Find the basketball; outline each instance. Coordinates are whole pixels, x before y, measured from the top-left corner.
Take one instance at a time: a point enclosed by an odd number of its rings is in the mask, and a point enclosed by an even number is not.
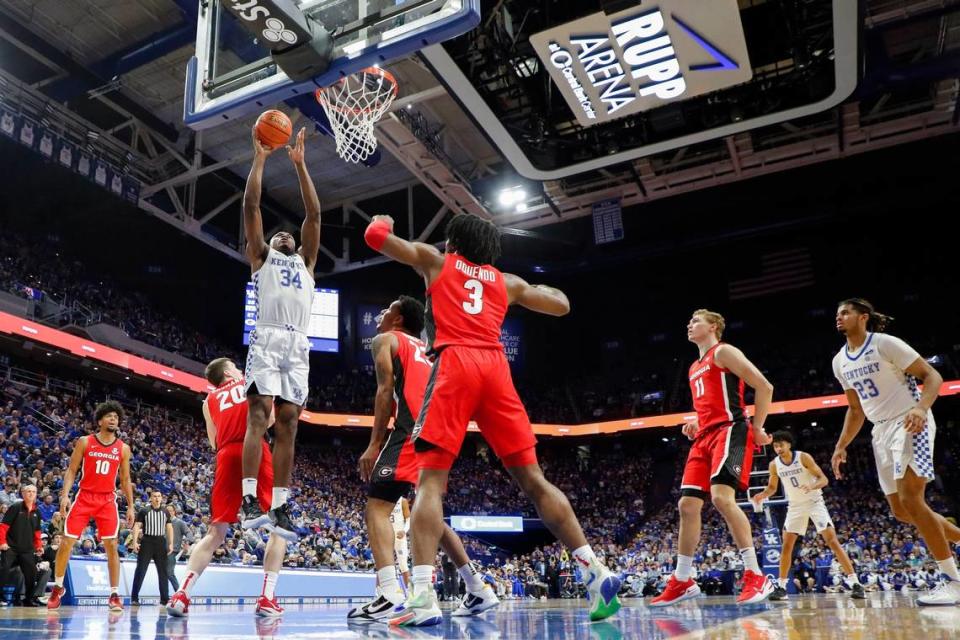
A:
[[[256,121],[255,128],[257,137],[263,144],[272,148],[276,148],[287,143],[292,133],[292,123],[289,117],[284,113],[278,110],[268,110],[261,114]]]

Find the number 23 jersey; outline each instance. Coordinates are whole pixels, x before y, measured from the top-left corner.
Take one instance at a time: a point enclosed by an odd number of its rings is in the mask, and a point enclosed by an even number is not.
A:
[[[869,333],[866,340],[858,351],[851,353],[845,344],[833,360],[833,372],[843,389],[856,391],[867,419],[874,424],[899,418],[916,405],[919,395],[916,378],[906,373],[906,369],[920,357],[919,353],[899,338],[883,333]]]

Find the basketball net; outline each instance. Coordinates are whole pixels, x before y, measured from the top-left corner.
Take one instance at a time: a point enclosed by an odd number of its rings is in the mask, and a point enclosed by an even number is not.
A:
[[[377,149],[377,141],[374,132],[374,125],[389,108],[398,93],[398,85],[393,75],[377,67],[369,67],[345,77],[333,84],[316,90],[316,98],[323,107],[334,133],[337,153],[345,161],[359,163],[368,158]]]

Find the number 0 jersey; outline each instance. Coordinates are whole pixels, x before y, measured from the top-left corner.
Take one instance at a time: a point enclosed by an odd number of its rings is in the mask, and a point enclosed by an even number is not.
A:
[[[447,253],[441,273],[426,291],[426,328],[430,352],[436,352],[448,346],[466,346],[479,348],[502,349],[500,341],[501,327],[509,305],[503,274],[491,265],[476,265],[455,253]]]
[[[308,331],[314,286],[313,276],[307,269],[302,257],[298,253],[288,256],[270,247],[263,265],[252,277],[257,308],[257,327],[278,327],[296,331],[304,334]]]
[[[916,405],[920,395],[916,379],[904,371],[920,357],[919,353],[899,338],[882,333],[870,333],[858,352],[852,354],[845,345],[833,359],[834,374],[843,389],[856,391],[867,419],[874,424],[899,418]]]
[[[785,496],[791,505],[811,502],[822,499],[822,489],[816,489],[805,494],[801,489],[802,485],[811,486],[816,482],[816,477],[801,464],[801,452],[793,451],[791,464],[785,464],[779,455],[774,458],[777,474],[784,488]]]

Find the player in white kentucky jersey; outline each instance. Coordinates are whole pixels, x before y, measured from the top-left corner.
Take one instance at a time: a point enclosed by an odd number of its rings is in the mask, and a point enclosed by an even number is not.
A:
[[[941,581],[937,588],[917,599],[920,605],[955,605],[960,603],[960,575],[949,543],[960,541],[960,529],[932,510],[925,501],[926,483],[934,479],[933,457],[936,428],[931,408],[938,396],[943,380],[939,373],[903,340],[882,332],[892,319],[877,312],[869,302],[859,297],[841,302],[836,315],[836,329],[846,337],[847,343],[833,359],[833,370],[849,402],[842,430],[832,458],[834,476],[841,478],[841,466],[847,459],[846,448],[857,435],[866,419],[873,423],[872,440],[880,484],[895,517],[902,522],[914,524],[939,566]],[[918,382],[923,384],[922,395],[918,389]]]
[[[242,525],[244,529],[267,526],[287,540],[297,540],[297,535],[289,519],[287,501],[294,455],[294,444],[299,416],[307,399],[310,345],[307,334],[314,288],[313,275],[320,243],[320,203],[305,163],[304,154],[305,129],[300,129],[293,146],[286,147],[297,174],[306,213],[301,229],[301,246],[298,250],[292,234],[282,231],[274,235],[268,246],[264,239],[260,207],[262,175],[266,160],[273,150],[264,146],[253,133],[254,156],[243,199],[244,228],[247,242],[246,253],[250,262],[257,303],[257,324],[251,333],[245,373],[248,418],[242,458],[243,480]],[[257,499],[257,476],[262,450],[261,444],[274,409],[274,487],[270,514],[263,514]]]
[[[788,502],[780,560],[778,585],[770,597],[773,601],[788,600],[786,589],[796,539],[805,535],[811,519],[817,531],[823,538],[842,567],[847,583],[852,589],[851,598],[864,599],[865,595],[850,559],[840,543],[823,497],[822,490],[828,483],[827,477],[809,454],[793,450],[793,436],[787,431],[779,431],[772,434],[774,451],[778,454],[770,463],[768,485],[764,490],[750,498],[759,511],[762,502],[776,493],[779,483],[783,483],[785,496]]]
[[[395,534],[395,550],[397,562],[405,586],[409,588],[410,586],[408,533],[409,529],[410,509],[408,499],[401,497],[397,502],[390,516],[390,520]]]

